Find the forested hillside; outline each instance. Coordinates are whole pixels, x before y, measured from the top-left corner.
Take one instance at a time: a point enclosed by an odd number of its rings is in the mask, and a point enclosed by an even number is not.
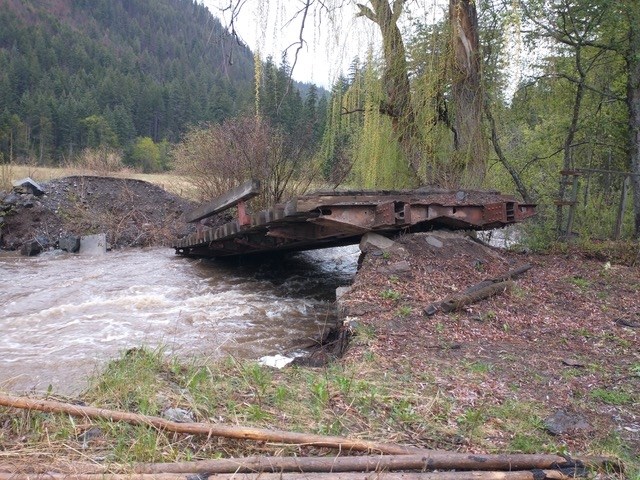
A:
[[[31,158],[41,163],[59,163],[88,147],[129,148],[137,138],[149,138],[155,142],[176,142],[189,125],[207,121],[219,122],[253,106],[254,82],[253,54],[231,37],[205,7],[191,0],[43,0],[0,0],[0,153],[5,161]]]

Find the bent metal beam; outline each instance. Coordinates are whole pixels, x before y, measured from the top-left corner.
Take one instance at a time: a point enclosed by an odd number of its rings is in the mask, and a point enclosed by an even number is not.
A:
[[[358,243],[365,233],[374,232],[387,236],[393,236],[403,232],[427,231],[440,228],[482,230],[498,228],[521,221],[535,215],[535,205],[518,203],[514,197],[494,191],[448,190],[433,188],[423,188],[409,191],[373,191],[319,192],[294,198],[290,201],[250,215],[242,215],[237,219],[218,227],[200,230],[196,233],[175,241],[173,247],[178,254],[189,256],[216,257],[283,251],[309,250]],[[192,214],[188,218],[198,218]]]

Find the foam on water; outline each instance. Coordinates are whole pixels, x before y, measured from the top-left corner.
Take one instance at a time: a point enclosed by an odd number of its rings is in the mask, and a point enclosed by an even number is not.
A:
[[[114,252],[96,258],[73,255],[47,255],[31,258],[3,254],[0,258],[0,389],[18,391],[32,388],[45,389],[50,383],[57,392],[75,393],[84,387],[87,375],[127,349],[144,345],[154,347],[162,345],[170,353],[219,357],[229,353],[242,357],[255,358],[270,354],[283,354],[318,336],[332,318],[331,298],[336,287],[348,283],[355,270],[357,247],[346,247],[332,251],[301,254],[274,261],[243,265],[182,258],[165,249],[135,250]]]

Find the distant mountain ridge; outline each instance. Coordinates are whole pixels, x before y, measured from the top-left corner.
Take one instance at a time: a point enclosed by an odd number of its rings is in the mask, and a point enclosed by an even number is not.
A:
[[[85,147],[108,146],[124,148],[137,137],[151,137],[156,143],[165,140],[176,142],[189,125],[209,121],[219,121],[251,108],[253,103],[254,81],[253,55],[249,49],[238,44],[204,6],[190,0],[0,0],[0,152],[5,160],[25,156],[60,159]]]

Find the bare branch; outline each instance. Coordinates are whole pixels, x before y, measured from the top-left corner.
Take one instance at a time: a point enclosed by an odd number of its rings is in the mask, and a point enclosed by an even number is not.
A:
[[[294,59],[290,72],[289,81],[289,85],[291,85],[293,72],[298,61],[298,57],[299,53],[302,49],[306,43],[303,36],[305,27],[305,25],[309,10],[310,7],[314,0],[306,0],[303,8],[296,13],[296,16],[302,12],[302,18],[300,26],[299,33],[298,42],[291,45],[287,48],[287,50],[295,45],[298,45],[295,52]]]
[[[355,113],[363,112],[367,111],[363,108],[358,108],[350,110],[348,110],[345,106],[341,107],[341,115],[345,115]]]
[[[569,31],[566,27],[567,22],[565,17],[566,11],[558,12],[563,21],[563,28],[559,29],[554,29],[537,18],[545,18],[545,15],[537,15],[530,11],[525,2],[520,2],[521,7],[531,22],[544,31],[544,36],[551,38],[563,44],[574,47],[583,47],[585,46],[621,53],[621,47],[614,44],[607,44],[585,39],[583,35],[579,35],[577,30]],[[577,38],[572,37],[574,33]]]
[[[527,168],[533,164],[539,161],[548,159],[562,152],[566,148],[563,146],[548,155],[541,157],[535,156],[529,161],[520,169],[519,174],[522,175]],[[574,143],[569,145],[569,149],[575,147],[589,143],[589,141],[581,141],[583,142]]]

